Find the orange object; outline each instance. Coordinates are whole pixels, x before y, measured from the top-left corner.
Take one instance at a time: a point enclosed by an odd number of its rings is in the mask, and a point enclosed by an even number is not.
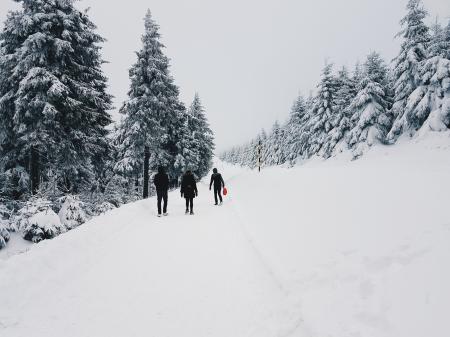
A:
[[[228,193],[228,191],[226,187],[224,187],[223,190],[223,194],[225,197]]]

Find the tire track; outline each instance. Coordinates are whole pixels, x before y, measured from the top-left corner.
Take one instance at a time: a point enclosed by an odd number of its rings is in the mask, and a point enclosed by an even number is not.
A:
[[[234,204],[233,198],[230,198],[230,209],[233,216],[237,221],[239,227],[251,249],[254,254],[266,273],[267,273],[272,281],[285,298],[290,306],[289,297],[291,293],[289,289],[284,285],[280,277],[276,273],[273,268],[269,263],[264,255],[261,251],[257,246],[254,240],[245,226],[245,222]],[[277,337],[290,337],[297,333],[301,328],[303,331],[302,335],[309,336],[313,336],[311,330],[306,326],[305,322],[301,313],[299,313],[299,317],[295,321],[289,328],[284,331],[279,333]],[[300,308],[295,308],[298,310]]]

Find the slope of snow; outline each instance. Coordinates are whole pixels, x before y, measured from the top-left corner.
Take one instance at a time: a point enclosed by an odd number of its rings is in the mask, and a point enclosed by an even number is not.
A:
[[[153,336],[316,337],[329,336],[400,337],[449,337],[448,313],[450,309],[450,217],[449,213],[450,169],[450,139],[447,133],[388,147],[376,147],[358,161],[350,162],[345,156],[327,161],[313,161],[293,169],[269,168],[260,173],[219,163],[230,193],[222,207],[215,207],[206,183],[199,184],[200,196],[195,201],[196,216],[184,216],[184,202],[176,191],[169,195],[169,218],[156,218],[154,199],[137,202],[112,211],[58,238],[32,246],[27,252],[0,260],[0,335],[5,337],[26,336]]]

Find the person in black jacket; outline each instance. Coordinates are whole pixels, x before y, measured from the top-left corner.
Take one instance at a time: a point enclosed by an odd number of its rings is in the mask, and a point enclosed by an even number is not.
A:
[[[168,198],[169,178],[168,176],[165,172],[163,167],[159,167],[158,172],[154,177],[153,181],[156,188],[157,196],[158,217],[162,216],[161,215],[161,203],[163,200],[163,212],[164,216],[168,216],[167,209]]]
[[[225,187],[225,184],[221,174],[219,173],[218,172],[217,168],[213,168],[213,175],[212,173],[209,189],[211,190],[212,185],[214,184],[214,189],[215,205],[218,205],[218,196],[221,204],[223,203],[222,194],[222,188]]]
[[[194,176],[190,170],[188,170],[183,176],[181,184],[181,197],[184,197],[186,200],[186,214],[188,214],[190,209],[190,214],[192,215],[194,214],[193,209],[193,201],[194,197],[198,196],[198,192],[196,182]]]

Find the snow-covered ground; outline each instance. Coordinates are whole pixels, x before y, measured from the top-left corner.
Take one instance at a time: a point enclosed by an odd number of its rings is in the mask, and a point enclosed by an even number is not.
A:
[[[215,207],[205,182],[200,184],[200,196],[195,201],[196,216],[184,216],[184,202],[177,191],[169,195],[169,218],[156,218],[154,199],[137,202],[115,210],[53,240],[34,245],[26,252],[0,259],[0,337],[38,336],[93,337],[110,336],[265,337],[324,337],[450,337],[449,313],[450,309],[450,138],[448,134],[436,134],[418,142],[410,141],[391,147],[377,147],[359,161],[349,162],[345,156],[327,161],[313,161],[293,169],[269,168],[260,173],[219,163],[230,193],[222,207]]]

